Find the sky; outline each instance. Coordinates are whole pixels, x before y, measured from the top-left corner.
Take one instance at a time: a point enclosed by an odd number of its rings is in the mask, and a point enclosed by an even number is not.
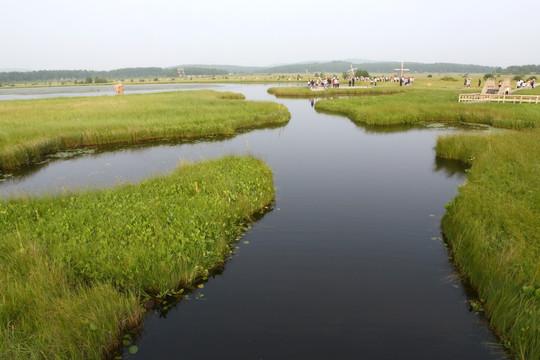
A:
[[[443,62],[497,66],[540,64],[540,0],[451,0],[330,0],[151,0],[6,0],[0,6],[0,69],[58,70],[63,69],[109,70],[127,67],[165,67],[189,64],[217,64],[263,66],[310,61],[338,60],[356,58],[378,61]]]

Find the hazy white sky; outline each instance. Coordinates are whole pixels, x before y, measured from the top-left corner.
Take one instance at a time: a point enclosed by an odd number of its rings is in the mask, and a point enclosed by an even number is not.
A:
[[[163,67],[184,64],[226,64],[263,66],[279,63],[291,63],[312,60],[337,60],[352,58],[393,61],[442,62],[503,66],[540,63],[540,0],[456,0],[450,1],[428,0],[278,0],[267,1],[247,0],[91,0],[6,0],[0,6],[2,17],[0,21],[0,68],[108,70],[125,67],[154,66]]]

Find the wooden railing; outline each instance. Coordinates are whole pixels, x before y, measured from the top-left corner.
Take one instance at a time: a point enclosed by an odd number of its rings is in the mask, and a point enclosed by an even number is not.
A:
[[[486,94],[459,94],[459,102],[467,103],[474,102],[500,102],[504,103],[508,102],[513,103],[531,103],[540,104],[540,95],[508,95]]]

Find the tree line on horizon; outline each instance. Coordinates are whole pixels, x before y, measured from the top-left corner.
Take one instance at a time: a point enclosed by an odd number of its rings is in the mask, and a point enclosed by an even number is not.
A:
[[[140,78],[170,78],[179,77],[178,72],[176,67],[172,68],[148,67],[139,67],[135,68],[125,68],[107,71],[77,70],[50,70],[28,71],[0,72],[0,83],[42,82],[57,81],[78,81],[87,82],[88,79],[96,79],[120,80]],[[184,74],[188,76],[207,75],[205,76],[227,75],[228,71],[221,69],[190,67],[184,67]]]
[[[179,77],[177,67],[162,68],[158,67],[138,67],[134,68],[125,68],[107,71],[79,70],[49,70],[0,72],[0,83],[22,83],[60,81],[79,81],[86,82],[90,79],[111,80],[122,80],[140,78],[174,78]],[[270,67],[248,67],[229,65],[206,65],[184,66],[184,75],[189,76],[210,76],[234,74],[247,74],[312,73],[316,72],[341,73],[348,70],[351,66],[372,73],[382,73],[391,74],[402,65],[397,62],[387,62],[354,64],[344,61],[333,61],[331,62],[283,65]],[[447,63],[434,63],[430,64],[424,63],[409,62],[404,64],[410,74],[419,73],[482,73],[505,74],[540,74],[540,65],[516,65],[505,68],[488,66]]]

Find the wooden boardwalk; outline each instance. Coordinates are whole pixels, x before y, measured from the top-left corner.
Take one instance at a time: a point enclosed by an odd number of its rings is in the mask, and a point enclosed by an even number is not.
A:
[[[512,103],[531,103],[540,104],[540,95],[515,95],[483,94],[459,94],[459,103],[484,102]]]

